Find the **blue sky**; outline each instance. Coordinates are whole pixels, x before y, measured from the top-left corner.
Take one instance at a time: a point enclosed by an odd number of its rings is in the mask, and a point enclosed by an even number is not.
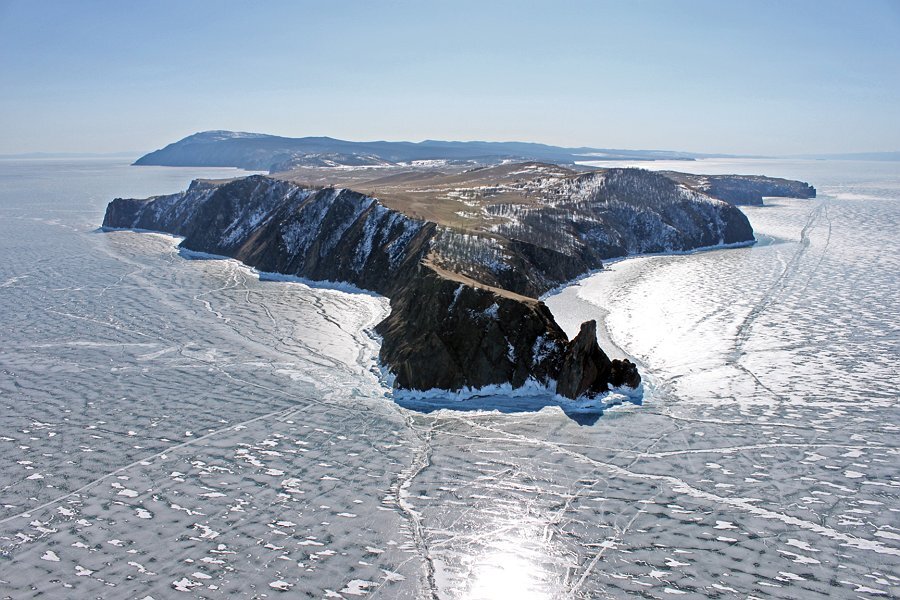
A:
[[[199,1],[123,2],[0,0],[0,152],[150,150],[200,130],[227,129],[296,136],[323,135],[355,140],[474,139],[536,141],[562,145],[772,154],[900,150],[900,0],[720,1],[467,2],[213,2]]]

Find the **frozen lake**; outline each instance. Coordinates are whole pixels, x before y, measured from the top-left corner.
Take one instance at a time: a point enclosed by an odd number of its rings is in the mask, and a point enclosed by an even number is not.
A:
[[[235,169],[134,168],[118,161],[2,161],[0,175],[0,598],[103,598],[240,597],[516,599],[653,597],[863,598],[900,595],[900,284],[900,164],[806,161],[726,161],[648,165],[701,172],[757,173],[805,179],[820,190],[815,200],[775,200],[770,207],[745,209],[762,243],[750,248],[622,261],[546,300],[570,335],[584,319],[607,315],[605,337],[640,362],[645,379],[644,403],[616,406],[591,425],[580,425],[547,398],[481,398],[477,404],[504,410],[416,410],[399,406],[377,376],[377,342],[366,331],[389,310],[385,298],[264,280],[232,260],[194,260],[178,253],[174,238],[153,234],[96,232],[107,202],[115,196],[139,197],[182,190],[193,177],[236,177]]]

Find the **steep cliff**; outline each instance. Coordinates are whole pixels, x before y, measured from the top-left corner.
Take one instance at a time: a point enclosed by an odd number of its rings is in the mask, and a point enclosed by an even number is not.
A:
[[[638,385],[640,378],[631,362],[609,360],[597,344],[595,330],[589,323],[571,343],[537,296],[601,264],[601,259],[636,252],[675,250],[752,240],[752,231],[744,216],[732,206],[679,186],[670,179],[644,171],[629,169],[579,175],[566,171],[550,176],[543,169],[530,169],[525,179],[506,166],[468,176],[499,181],[494,194],[466,204],[479,213],[464,228],[441,219],[415,218],[397,206],[405,196],[390,194],[390,204],[365,193],[257,176],[222,183],[196,181],[185,192],[143,200],[114,199],[107,208],[103,227],[159,230],[183,236],[182,248],[234,257],[255,268],[320,280],[345,281],[390,297],[392,312],[376,329],[383,338],[380,360],[394,374],[397,387],[423,390],[437,388],[454,390],[508,383],[517,388],[530,379],[555,387],[558,393],[571,397],[601,393],[613,385]],[[436,204],[426,210],[443,206],[440,197],[429,196]]]
[[[180,246],[187,249],[232,257],[263,271],[290,274],[318,280],[345,281],[389,296],[403,268],[423,258],[433,226],[387,209],[374,199],[352,191],[330,188],[312,189],[260,176],[253,176],[223,184],[194,182],[186,192],[143,200],[115,199],[108,206],[102,226],[164,231],[185,237]]]

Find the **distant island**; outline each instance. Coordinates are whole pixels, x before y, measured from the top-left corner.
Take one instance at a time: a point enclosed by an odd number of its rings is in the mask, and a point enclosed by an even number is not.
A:
[[[588,169],[572,166],[573,150],[530,144],[376,142],[372,147],[333,145],[331,138],[300,138],[304,144],[328,139],[316,151],[294,149],[295,154],[281,154],[286,138],[207,131],[140,158],[135,164],[177,164],[255,167],[266,165],[275,173],[223,181],[196,181],[182,193],[145,199],[114,199],[107,208],[103,227],[164,231],[184,237],[182,248],[235,258],[261,271],[351,284],[390,297],[391,313],[375,330],[383,337],[380,358],[399,388],[457,390],[505,384],[517,389],[532,380],[565,397],[593,396],[617,386],[637,387],[641,379],[634,364],[626,360],[610,360],[597,343],[595,322],[583,323],[580,334],[570,341],[539,298],[550,290],[601,267],[605,259],[643,253],[669,252],[754,243],[752,227],[735,203],[761,203],[763,196],[813,197],[816,190],[806,183],[758,176],[710,176],[652,172],[634,168]],[[541,161],[510,162],[510,149],[546,154]]]
[[[236,167],[249,170],[284,171],[299,167],[421,166],[436,162],[455,166],[495,164],[502,161],[540,161],[571,165],[580,161],[603,160],[694,160],[698,158],[727,157],[720,154],[701,154],[673,151],[604,149],[587,147],[567,148],[534,143],[513,142],[449,141],[426,140],[418,143],[378,141],[354,142],[325,137],[289,138],[265,134],[227,131],[208,131],[192,135],[139,158],[134,165]]]

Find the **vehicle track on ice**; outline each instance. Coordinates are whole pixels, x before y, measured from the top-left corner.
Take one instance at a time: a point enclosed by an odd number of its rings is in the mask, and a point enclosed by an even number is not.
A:
[[[779,300],[789,285],[795,280],[800,268],[800,263],[809,250],[811,243],[810,235],[824,215],[827,219],[827,205],[823,202],[813,208],[801,230],[798,248],[784,266],[782,270],[766,291],[760,301],[756,303],[737,328],[734,347],[727,359],[726,362],[750,376],[758,386],[773,395],[776,399],[783,400],[784,396],[761,381],[755,374],[739,362],[746,352],[742,349],[751,336],[751,329],[758,319],[774,304]],[[814,269],[821,264],[821,257]],[[829,221],[829,239],[830,237],[830,219]]]
[[[407,426],[423,444],[417,449],[408,468],[399,474],[396,484],[395,502],[401,514],[408,522],[412,538],[419,555],[424,561],[425,573],[424,577],[427,588],[424,596],[432,600],[439,600],[437,589],[434,564],[428,549],[422,515],[409,500],[409,489],[416,477],[431,465],[431,439],[433,435],[433,425],[421,434],[414,425],[412,416],[407,416]]]

